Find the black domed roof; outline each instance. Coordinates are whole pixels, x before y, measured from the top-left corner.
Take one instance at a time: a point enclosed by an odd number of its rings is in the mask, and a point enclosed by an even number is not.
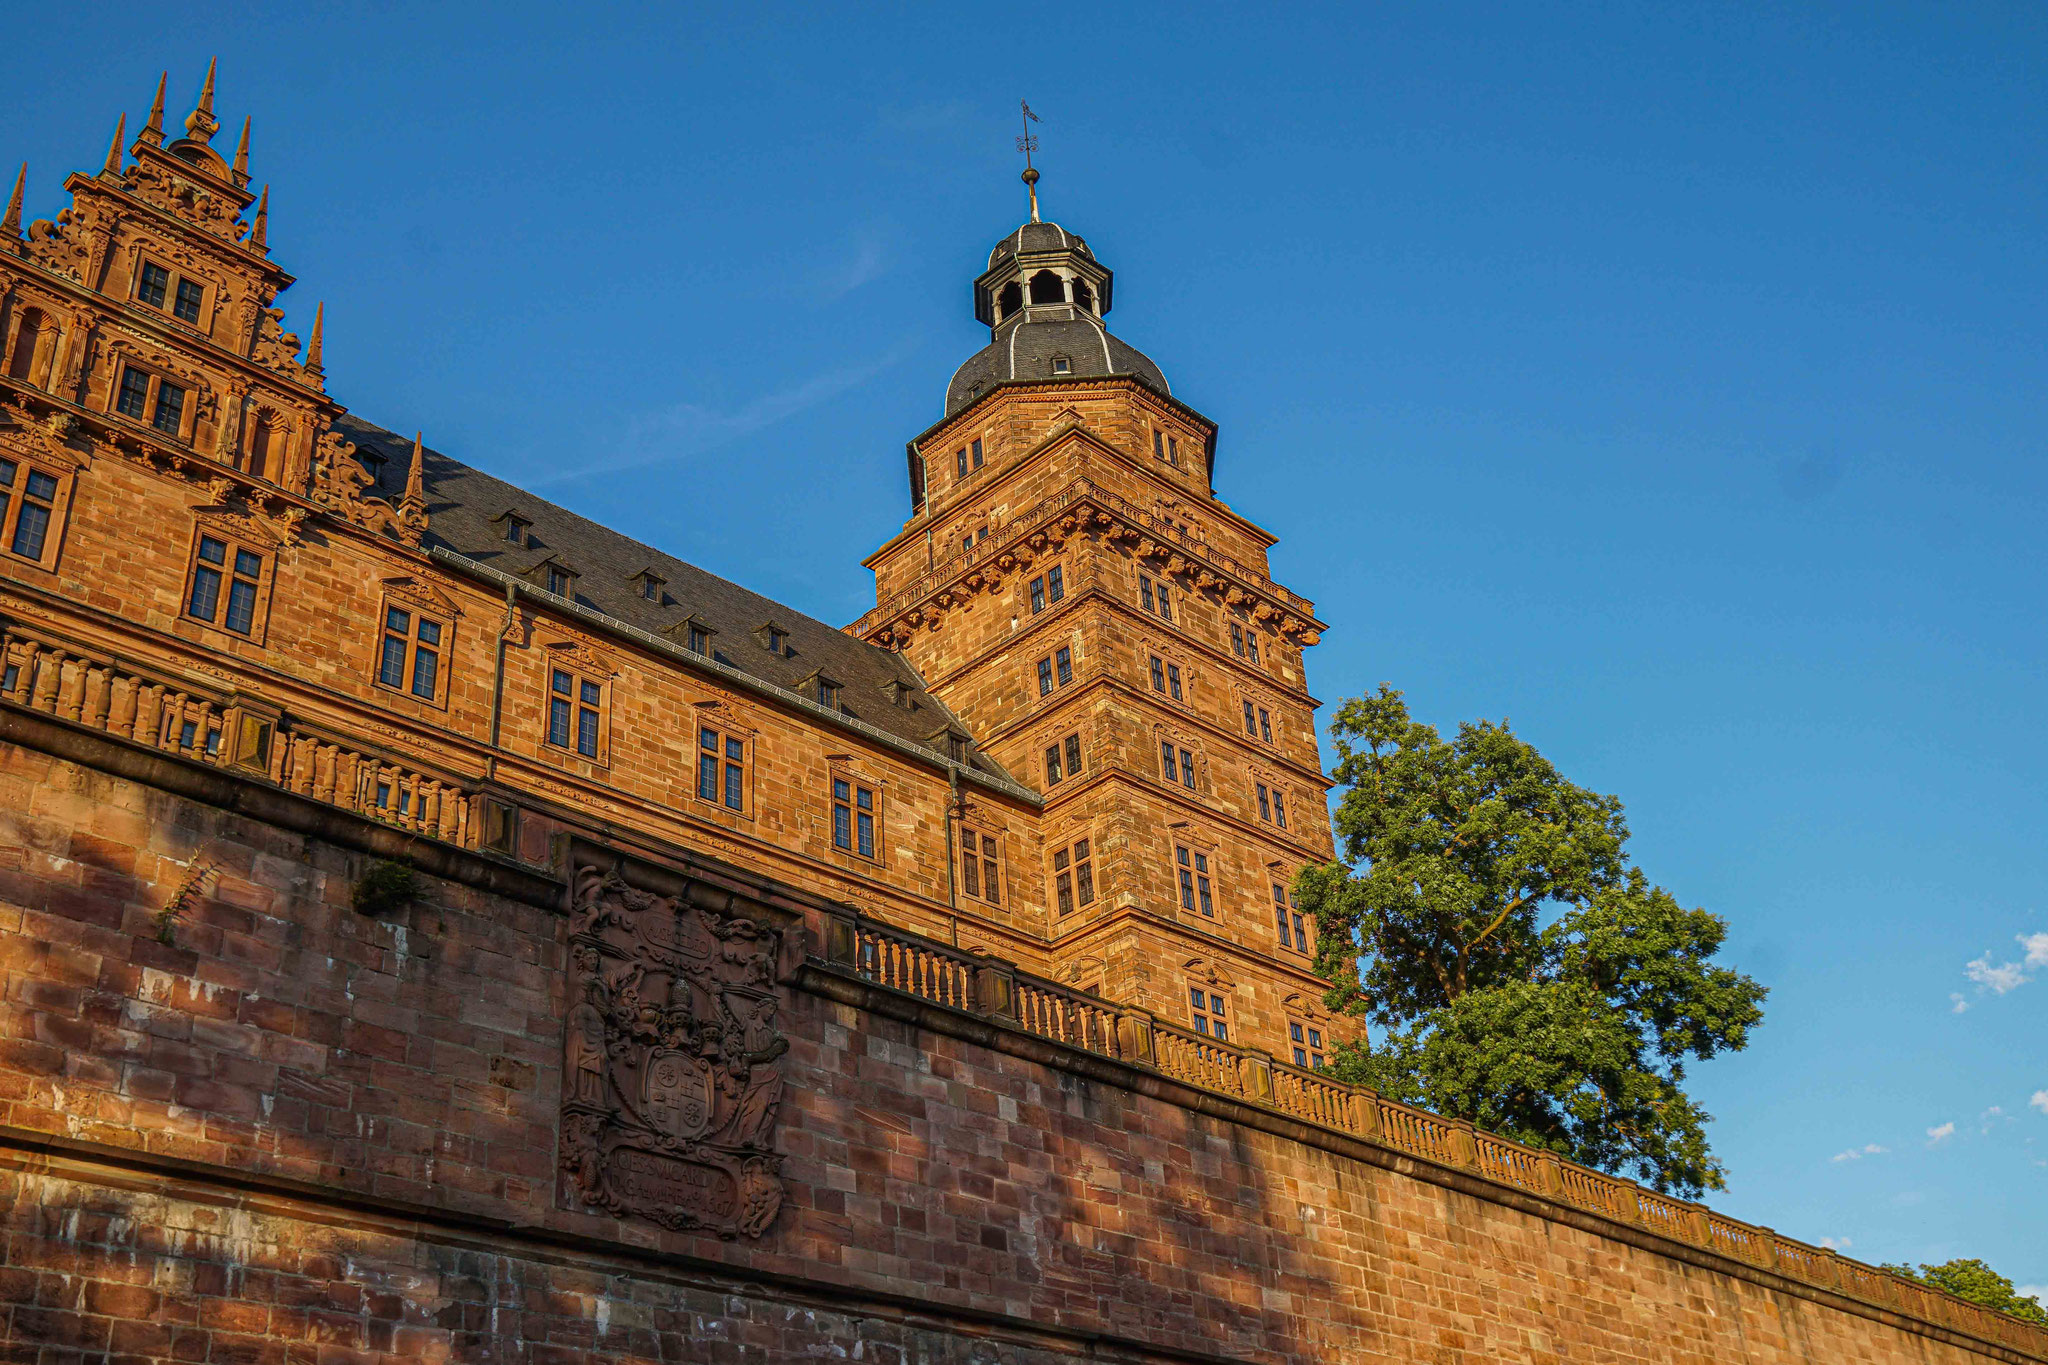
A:
[[[992,249],[988,261],[988,267],[992,269],[1001,260],[1021,254],[1070,250],[1090,259],[1092,255],[1084,239],[1054,223],[1033,221],[1025,223],[998,241]]]
[[[1162,371],[1149,357],[1106,331],[1101,323],[1084,312],[1072,320],[1029,320],[1021,316],[998,329],[995,339],[960,366],[947,387],[946,412],[949,417],[998,384],[1018,380],[1128,375],[1169,397],[1172,391]],[[1065,371],[1054,368],[1059,360],[1067,361]]]

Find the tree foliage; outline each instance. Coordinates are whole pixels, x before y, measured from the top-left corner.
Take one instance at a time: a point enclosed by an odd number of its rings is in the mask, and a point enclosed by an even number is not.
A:
[[[1883,1269],[1951,1293],[1982,1306],[2007,1313],[2029,1322],[2048,1325],[2048,1311],[2036,1298],[2019,1296],[2011,1280],[1994,1271],[1981,1259],[1951,1259],[1940,1265],[1921,1264],[1917,1271],[1907,1264],[1885,1265]]]
[[[1621,802],[1574,785],[1504,723],[1468,722],[1451,741],[1411,718],[1399,692],[1384,684],[1377,694],[1346,701],[1333,723],[1341,799],[1335,818],[1343,861],[1304,870],[1296,883],[1303,905],[1317,916],[1320,970],[1336,983],[1327,1003],[1377,1026],[1377,1041],[1339,1049],[1337,1073],[1403,1100],[1602,1169],[1634,1175],[1661,1190],[1691,1197],[1725,1182],[1704,1135],[1709,1116],[1682,1090],[1686,1061],[1742,1048],[1761,1017],[1762,985],[1712,961],[1725,939],[1725,922],[1702,909],[1687,909],[1628,862]]]

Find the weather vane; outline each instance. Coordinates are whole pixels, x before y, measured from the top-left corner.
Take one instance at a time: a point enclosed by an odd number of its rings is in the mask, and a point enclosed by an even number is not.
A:
[[[1031,222],[1040,222],[1036,185],[1040,177],[1031,160],[1038,144],[1036,136],[1032,134],[1030,125],[1041,121],[1037,115],[1031,111],[1027,102],[1020,100],[1022,116],[1023,135],[1017,138],[1017,148],[1026,158],[1026,168],[1021,176],[1029,191]]]

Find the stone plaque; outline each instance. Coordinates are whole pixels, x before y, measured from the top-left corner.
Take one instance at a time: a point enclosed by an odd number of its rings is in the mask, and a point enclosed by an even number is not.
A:
[[[774,982],[782,931],[760,921],[706,911],[683,896],[661,896],[629,885],[616,874],[579,868],[572,898],[570,1003],[565,1030],[561,1166],[569,1199],[678,1230],[707,1229],[726,1237],[762,1235],[782,1202],[781,1157],[771,1149],[787,1042],[775,1023],[781,1001]]]

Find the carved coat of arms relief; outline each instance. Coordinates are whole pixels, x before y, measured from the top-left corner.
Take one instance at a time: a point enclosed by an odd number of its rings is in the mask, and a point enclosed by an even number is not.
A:
[[[783,931],[762,921],[707,911],[682,896],[662,896],[631,886],[616,874],[582,867],[573,886],[570,933],[570,996],[566,1022],[560,1165],[570,1197],[620,1216],[642,1218],[676,1230],[707,1229],[721,1236],[761,1236],[782,1203],[781,1159],[772,1146],[788,1042],[779,1031],[776,974]]]

